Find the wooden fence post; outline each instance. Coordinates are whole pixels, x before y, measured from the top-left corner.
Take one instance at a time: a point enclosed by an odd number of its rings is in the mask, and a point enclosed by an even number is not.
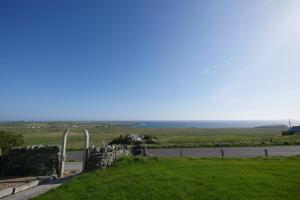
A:
[[[223,158],[224,156],[224,151],[222,147],[222,144],[220,144],[221,157]]]
[[[265,155],[267,157],[268,157],[268,153],[267,149],[264,149]]]
[[[145,144],[143,147],[143,156],[146,156],[147,154]]]
[[[223,159],[224,156],[224,151],[221,147],[221,155]]]

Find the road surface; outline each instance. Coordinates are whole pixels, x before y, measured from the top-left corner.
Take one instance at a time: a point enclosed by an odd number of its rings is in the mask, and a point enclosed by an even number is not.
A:
[[[241,158],[254,157],[265,156],[265,150],[266,148],[269,156],[285,156],[300,155],[300,145],[298,146],[277,146],[255,147],[223,147],[224,155],[226,157],[234,157]],[[165,148],[160,149],[147,149],[147,152],[155,156],[168,157],[176,157],[180,156],[180,152],[182,149],[182,155],[185,157],[220,157],[221,153],[220,148]],[[71,152],[67,152],[67,160],[82,160],[82,151],[73,151]]]

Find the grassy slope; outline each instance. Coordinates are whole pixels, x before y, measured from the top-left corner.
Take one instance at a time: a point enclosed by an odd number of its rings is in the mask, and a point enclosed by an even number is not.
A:
[[[251,159],[164,159],[140,159],[136,160],[129,158],[118,161],[113,167],[84,175],[73,180],[59,188],[49,192],[37,198],[37,200],[47,200],[54,199],[58,200],[79,199],[120,199],[120,200],[133,199],[219,199],[223,200],[230,199],[267,199],[271,200],[282,199],[300,199],[300,157],[293,158]]]

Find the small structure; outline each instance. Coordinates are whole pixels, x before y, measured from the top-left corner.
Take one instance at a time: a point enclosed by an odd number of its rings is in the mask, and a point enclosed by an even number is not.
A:
[[[138,135],[140,134],[132,134],[131,137],[132,141],[137,142],[141,142],[144,140]]]
[[[299,134],[300,136],[300,126],[294,126],[290,128],[289,129],[289,130],[282,132],[282,134],[283,136],[288,135],[292,135]]]
[[[60,162],[60,171],[59,176],[62,177],[63,177],[64,171],[64,166],[66,158],[66,153],[67,137],[70,131],[70,129],[68,129],[63,133],[62,144],[61,150],[60,157],[61,155]],[[89,134],[87,130],[85,129],[83,130],[84,138],[84,144],[83,155],[83,159],[82,172],[85,172],[86,163],[89,145]]]

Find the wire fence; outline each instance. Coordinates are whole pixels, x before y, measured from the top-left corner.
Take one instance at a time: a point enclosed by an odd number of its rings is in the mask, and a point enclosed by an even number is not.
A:
[[[147,149],[147,152],[154,156],[171,157],[259,157],[266,156],[264,157],[273,156],[287,156],[300,155],[300,146],[276,146],[272,147],[230,147],[208,148],[188,148],[154,149]]]

